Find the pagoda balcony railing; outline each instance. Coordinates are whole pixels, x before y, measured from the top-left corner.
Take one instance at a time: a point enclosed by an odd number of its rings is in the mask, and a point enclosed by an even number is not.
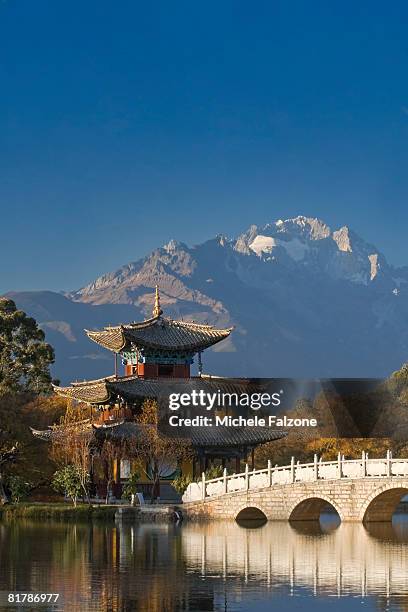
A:
[[[248,464],[242,473],[228,475],[226,469],[221,477],[207,480],[203,472],[201,481],[190,483],[183,496],[183,502],[196,501],[241,491],[259,489],[275,486],[323,480],[404,477],[408,476],[408,459],[398,459],[392,457],[391,451],[387,451],[386,457],[382,459],[369,459],[367,453],[363,452],[361,459],[346,460],[340,453],[336,461],[322,461],[316,454],[312,463],[298,463],[293,456],[290,465],[282,466],[272,466],[270,459],[268,463],[268,467],[260,470],[250,470]]]

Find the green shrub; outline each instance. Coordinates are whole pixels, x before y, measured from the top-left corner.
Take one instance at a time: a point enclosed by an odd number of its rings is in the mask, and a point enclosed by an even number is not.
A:
[[[209,480],[219,478],[223,476],[224,469],[220,466],[210,466],[205,472],[205,476],[206,480]],[[201,482],[201,477],[197,479],[197,482]]]
[[[137,482],[140,478],[140,474],[136,472],[132,472],[134,473],[131,473],[127,482],[123,488],[123,497],[128,499],[130,500],[132,495],[135,495],[137,491]]]
[[[14,503],[19,503],[23,499],[27,497],[32,487],[31,483],[27,482],[21,477],[17,475],[10,475],[7,480],[7,486],[10,492],[11,501]]]
[[[181,495],[184,493],[188,486],[192,481],[192,480],[191,476],[187,475],[184,476],[182,475],[177,476],[172,482],[172,484],[175,490]]]
[[[67,496],[71,498],[75,507],[76,507],[78,497],[82,491],[81,478],[78,470],[74,465],[69,465],[56,471],[53,478],[52,485],[53,489],[59,493]]]

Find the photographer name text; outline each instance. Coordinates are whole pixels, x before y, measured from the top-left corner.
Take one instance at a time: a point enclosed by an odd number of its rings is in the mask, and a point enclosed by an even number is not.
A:
[[[169,424],[174,427],[210,427],[214,426],[229,427],[276,427],[280,428],[301,427],[317,427],[317,420],[305,418],[290,418],[285,415],[278,417],[274,415],[270,415],[267,417],[260,417],[256,415],[252,417],[236,416],[218,416],[213,417],[201,415],[189,418],[181,417],[178,415],[171,415],[169,418]]]

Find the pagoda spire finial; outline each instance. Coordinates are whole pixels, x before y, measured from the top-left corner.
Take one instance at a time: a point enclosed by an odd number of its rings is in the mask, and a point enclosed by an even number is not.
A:
[[[158,285],[156,285],[155,290],[155,299],[153,311],[153,317],[159,317],[163,312],[160,306],[160,300],[159,289]]]

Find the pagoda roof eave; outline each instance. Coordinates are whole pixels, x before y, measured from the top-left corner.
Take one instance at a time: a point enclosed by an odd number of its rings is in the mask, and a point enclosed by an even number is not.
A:
[[[252,379],[244,379],[240,378],[236,379],[216,377],[212,377],[170,378],[166,379],[162,378],[149,379],[143,378],[134,375],[128,377],[114,378],[107,383],[112,395],[120,397],[124,400],[130,402],[137,401],[149,398],[159,399],[167,399],[171,393],[178,392],[183,393],[196,389],[211,393],[219,391],[223,393],[249,393],[252,391],[258,391],[263,385],[258,381],[256,382]]]
[[[210,448],[215,449],[225,447],[232,448],[257,446],[257,445],[279,440],[287,436],[287,432],[283,432],[266,427],[253,427],[249,428],[241,427],[223,427],[219,428],[199,427],[186,427],[185,425],[175,428],[161,428],[159,425],[159,432],[163,435],[182,440],[189,441],[194,448]],[[97,437],[107,438],[113,440],[121,441],[132,438],[137,439],[143,439],[152,425],[126,421],[119,423],[95,428],[95,433]]]
[[[159,316],[144,321],[121,325],[107,327],[101,330],[84,330],[90,339],[107,349],[117,353],[126,349],[131,350],[133,346],[156,350],[173,350],[199,352],[227,338],[233,329],[232,327],[223,329],[212,327],[214,326],[185,321],[177,321]]]
[[[113,352],[118,353],[126,347],[127,343],[122,326],[119,326],[111,328],[106,328],[102,330],[84,330],[88,337],[93,341],[103,347]]]
[[[219,390],[224,393],[248,393],[252,390],[258,390],[263,386],[259,381],[255,382],[251,379],[236,379],[207,376],[186,378],[150,379],[142,378],[135,375],[124,377],[117,377],[113,375],[106,378],[72,383],[69,387],[53,386],[54,392],[60,396],[93,405],[102,405],[113,402],[117,397],[130,403],[146,399],[160,399],[165,398],[176,391],[185,392],[195,389],[202,389],[206,392],[214,393]]]
[[[180,426],[175,433],[173,427],[169,433],[168,429],[159,427],[159,433],[167,437],[174,437],[189,444],[196,449],[211,449],[216,452],[225,447],[230,449],[254,447],[263,444],[279,440],[287,436],[287,432],[283,432],[266,427],[255,427],[251,428],[237,427],[214,428],[202,427],[203,428]],[[154,425],[125,421],[121,421],[113,424],[98,425],[87,423],[83,425],[83,432],[87,433],[91,430],[95,438],[95,442],[107,439],[119,442],[131,439],[135,440],[144,439]],[[38,430],[30,428],[34,437],[48,442],[58,439],[64,432],[58,428],[49,428],[45,430]]]
[[[96,404],[96,405],[108,403],[111,398],[111,392],[108,386],[109,381],[116,377],[112,376],[105,379],[100,379],[93,381],[74,382],[69,387],[62,387],[53,385],[53,390],[57,395],[88,404]]]

